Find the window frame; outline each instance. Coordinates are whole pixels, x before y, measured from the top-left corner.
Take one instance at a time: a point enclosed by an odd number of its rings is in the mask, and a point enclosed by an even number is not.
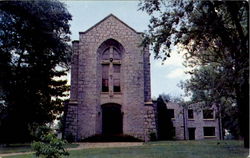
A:
[[[194,120],[194,113],[193,109],[188,109],[188,120]],[[192,111],[192,117],[190,117],[190,111]]]
[[[211,138],[216,137],[216,128],[213,126],[207,126],[203,127],[203,134],[204,138]],[[205,135],[205,133],[208,134],[206,133],[210,133],[210,130],[209,132],[204,129],[208,129],[206,130],[211,129],[213,129],[212,133],[214,134],[212,135]]]
[[[203,111],[202,109],[203,119],[204,120],[215,120],[215,118],[214,109],[204,109]],[[211,111],[212,117],[208,117],[206,116],[211,114],[207,113],[206,115],[206,111]]]
[[[108,93],[111,95],[115,94],[119,94],[122,92],[121,79],[121,67],[122,55],[118,48],[116,48],[116,46],[111,45],[107,47],[102,51],[101,58],[101,67],[102,67],[101,71],[102,77],[101,84],[101,93],[105,94],[109,94]],[[106,80],[106,78],[103,78],[104,72],[104,68],[103,68],[105,65],[108,66],[107,70],[105,70],[108,76],[108,86],[104,86],[104,80]],[[119,86],[115,86],[115,80],[118,80],[119,84],[116,84]],[[117,69],[120,69],[115,71],[115,68],[116,66],[120,67]],[[109,58],[107,58],[107,53],[109,53]]]

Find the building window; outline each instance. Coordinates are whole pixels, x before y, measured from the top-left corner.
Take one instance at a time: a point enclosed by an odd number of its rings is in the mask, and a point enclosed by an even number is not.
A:
[[[214,111],[210,109],[208,110],[203,110],[203,119],[214,119]]]
[[[194,119],[193,110],[192,109],[188,109],[188,119]]]
[[[102,65],[102,92],[108,92],[109,90],[109,75],[108,77],[109,69],[109,65]]]
[[[207,137],[215,136],[215,127],[205,127],[203,128],[204,132],[204,137],[208,136]]]
[[[174,109],[167,109],[167,115],[171,118],[175,118],[174,113]]]
[[[114,66],[113,64],[114,72],[115,73],[120,73],[120,65],[116,64]]]
[[[121,55],[118,50],[115,46],[110,46],[104,50],[102,54],[102,76],[102,92],[109,92],[111,96],[112,94],[113,96],[113,92],[121,92],[120,79],[120,74],[121,64],[120,59],[121,61]]]
[[[113,82],[114,86],[114,92],[120,92],[120,79],[114,79],[114,84]]]

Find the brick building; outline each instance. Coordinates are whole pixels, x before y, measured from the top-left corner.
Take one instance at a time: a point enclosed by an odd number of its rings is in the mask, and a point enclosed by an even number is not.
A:
[[[143,49],[140,45],[142,38],[142,34],[138,32],[111,14],[86,31],[79,33],[79,41],[73,41],[73,50],[71,72],[71,81],[70,100],[65,113],[66,117],[65,124],[65,136],[71,136],[77,141],[99,134],[108,135],[122,135],[120,134],[130,135],[146,141],[149,139],[149,133],[155,131],[155,121],[151,98],[150,77],[149,49]]]

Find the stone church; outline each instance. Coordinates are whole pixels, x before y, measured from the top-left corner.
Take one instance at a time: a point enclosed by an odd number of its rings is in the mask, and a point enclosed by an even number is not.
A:
[[[150,69],[149,48],[140,47],[142,40],[142,33],[136,31],[123,22],[115,16],[111,14],[84,32],[79,32],[79,41],[73,41],[73,51],[71,67],[71,81],[70,100],[65,109],[65,121],[64,138],[69,137],[75,141],[81,141],[97,135],[106,136],[123,136],[129,135],[144,141],[148,141],[153,134],[160,140],[168,139],[168,135],[177,140],[196,139],[222,139],[222,134],[221,121],[215,117],[216,112],[216,108],[212,108],[208,110],[202,109],[197,110],[193,104],[187,110],[177,104],[164,101],[162,105],[159,102],[151,100]]]
[[[145,141],[149,140],[150,133],[156,132],[155,117],[151,97],[149,48],[144,48],[139,46],[142,40],[142,33],[136,31],[123,22],[115,16],[111,14],[84,32],[79,32],[79,40],[73,42],[73,50],[71,70],[71,82],[70,99],[65,112],[66,117],[65,124],[65,135],[71,136],[76,141],[80,141],[95,135],[129,135]]]

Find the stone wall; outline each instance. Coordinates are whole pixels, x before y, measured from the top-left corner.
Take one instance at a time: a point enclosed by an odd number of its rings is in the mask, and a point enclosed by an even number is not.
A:
[[[153,104],[147,104],[149,105],[145,105],[144,110],[145,108],[144,120],[145,136],[144,140],[147,141],[151,141],[149,140],[153,138],[149,138],[155,135],[157,138],[156,123],[155,114],[156,112],[154,107]]]
[[[72,44],[73,51],[71,59],[71,82],[70,97],[71,101],[77,101],[78,94],[77,90],[78,80],[78,61],[79,45],[79,41],[73,41]]]
[[[65,113],[65,119],[64,136],[65,138],[70,139],[76,141],[77,137],[77,103],[68,103],[66,104]]]
[[[151,97],[151,85],[150,81],[151,83],[150,74],[150,59],[149,46],[145,48],[143,52],[144,54],[143,53],[144,57],[144,90],[145,102],[151,102],[152,104]]]

